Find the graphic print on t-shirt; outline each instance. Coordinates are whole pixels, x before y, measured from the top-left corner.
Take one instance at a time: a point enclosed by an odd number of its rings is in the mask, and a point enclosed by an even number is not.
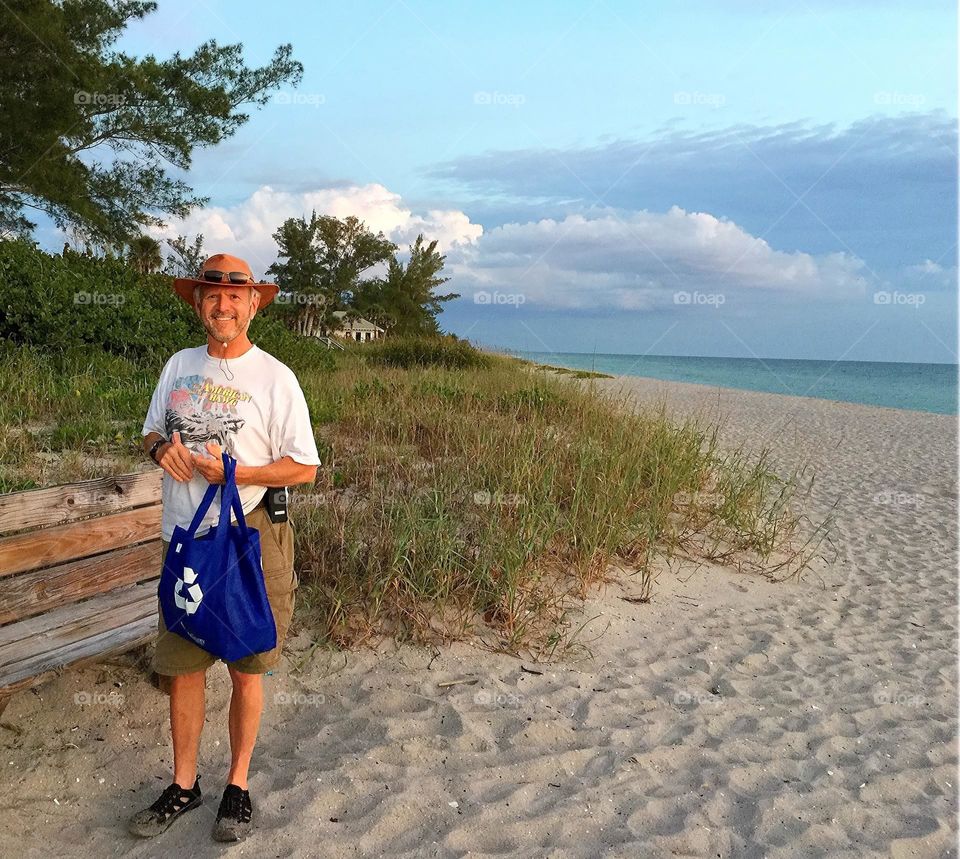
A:
[[[211,378],[198,375],[177,377],[170,392],[165,413],[165,424],[169,438],[175,432],[179,432],[182,443],[198,453],[206,453],[206,444],[211,441],[219,445],[229,454],[235,457],[233,441],[236,434],[246,422],[237,414],[237,403],[251,401],[251,394],[235,388],[215,383]]]

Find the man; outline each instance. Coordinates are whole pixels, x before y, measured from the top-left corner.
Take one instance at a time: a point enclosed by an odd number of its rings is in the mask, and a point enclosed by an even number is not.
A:
[[[246,523],[259,530],[266,590],[277,629],[277,645],[272,651],[253,654],[227,665],[233,686],[229,712],[231,766],[213,830],[215,840],[240,841],[252,828],[252,805],[248,789],[248,770],[258,731],[263,699],[262,675],[277,666],[293,610],[297,580],[293,567],[294,536],[290,524],[277,512],[269,516],[267,489],[313,482],[320,462],[303,393],[292,370],[250,342],[246,329],[259,308],[267,305],[278,293],[277,285],[255,282],[247,262],[224,253],[207,258],[197,278],[175,279],[175,293],[194,308],[207,333],[207,344],[175,353],[162,370],[143,427],[143,450],[165,471],[162,484],[164,558],[175,526],[188,527],[208,485],[224,483],[222,448],[237,460],[236,479]],[[197,758],[205,711],[204,695],[206,671],[217,659],[177,633],[166,631],[161,613],[153,669],[169,683],[174,779],[154,804],[130,818],[129,829],[135,836],[150,837],[165,831],[175,819],[201,803]],[[196,533],[204,534],[219,518],[219,496]]]

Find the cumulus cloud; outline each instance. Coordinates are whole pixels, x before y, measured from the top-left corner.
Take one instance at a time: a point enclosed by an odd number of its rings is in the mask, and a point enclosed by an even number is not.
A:
[[[262,186],[239,205],[207,207],[168,227],[162,237],[203,233],[207,251],[225,250],[247,258],[256,272],[264,272],[275,258],[274,230],[288,217],[308,215],[312,210],[342,218],[354,215],[404,248],[420,233],[437,240],[446,257],[452,286],[469,300],[471,291],[490,290],[524,295],[524,305],[546,309],[641,310],[672,304],[675,291],[733,291],[742,289],[768,293],[841,298],[866,292],[863,262],[845,253],[821,254],[778,250],[729,219],[674,206],[665,212],[604,210],[591,217],[581,214],[504,224],[485,232],[462,211],[443,208],[416,213],[399,196],[378,183],[292,192]]]
[[[255,271],[264,271],[276,258],[276,243],[271,236],[288,217],[309,216],[312,211],[341,218],[354,214],[375,232],[381,231],[390,239],[402,247],[414,241],[419,232],[428,240],[437,239],[441,251],[448,251],[459,245],[475,242],[484,231],[480,225],[471,223],[465,212],[454,210],[431,210],[418,214],[403,204],[400,196],[379,183],[319,189],[293,193],[276,190],[267,185],[260,187],[246,200],[234,206],[212,206],[193,211],[186,219],[172,221],[166,229],[152,231],[156,238],[171,238],[179,234],[193,236],[202,232],[208,252],[227,251],[248,259]]]
[[[866,293],[865,263],[843,252],[816,256],[800,251],[786,252],[777,250],[731,221],[703,212],[689,212],[675,205],[665,213],[641,211],[625,215],[609,212],[590,219],[582,215],[500,226],[489,231],[474,245],[463,249],[452,260],[456,287],[463,292],[470,289],[523,294],[526,305],[558,309],[639,310],[672,304],[675,291],[725,291],[748,290],[785,295],[842,299]]]

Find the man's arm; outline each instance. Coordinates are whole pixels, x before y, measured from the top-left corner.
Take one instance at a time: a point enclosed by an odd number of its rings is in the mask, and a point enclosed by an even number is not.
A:
[[[271,487],[284,487],[307,483],[314,483],[319,466],[299,464],[289,456],[285,456],[265,466],[248,466],[237,463],[236,472],[236,481],[237,485],[250,484]]]
[[[180,482],[191,480],[194,466],[210,482],[223,483],[223,465],[219,456],[206,458],[196,456],[180,442],[179,432],[174,432],[173,442],[168,441],[159,447],[156,456],[158,463],[168,473]],[[299,464],[288,455],[265,466],[248,466],[237,463],[236,476],[237,485],[248,484],[275,487],[283,487],[315,482],[318,466]],[[143,440],[143,449],[147,454],[154,443],[164,437],[152,431]]]
[[[149,451],[153,444],[164,437],[160,434],[155,432],[151,432],[143,437],[142,446],[145,454],[149,454]]]
[[[172,441],[168,441],[159,447],[156,454],[156,462],[169,475],[180,482],[186,482],[192,479],[193,473],[193,464],[191,458],[191,452],[182,445],[179,432],[174,432]],[[148,455],[153,444],[164,437],[156,432],[149,432],[143,439],[143,452]]]
[[[270,487],[284,487],[314,482],[318,466],[299,463],[287,455],[271,463],[261,466],[250,466],[237,463],[235,477],[237,485],[249,484]],[[210,483],[221,484],[225,481],[220,447],[210,441],[207,445],[208,456],[192,455],[192,466]]]

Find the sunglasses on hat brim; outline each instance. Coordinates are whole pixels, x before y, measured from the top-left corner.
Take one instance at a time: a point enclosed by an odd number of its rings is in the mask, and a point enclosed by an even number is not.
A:
[[[226,272],[215,270],[206,270],[201,274],[204,281],[221,283],[227,281],[232,284],[247,284],[253,281],[252,275],[244,272]]]

